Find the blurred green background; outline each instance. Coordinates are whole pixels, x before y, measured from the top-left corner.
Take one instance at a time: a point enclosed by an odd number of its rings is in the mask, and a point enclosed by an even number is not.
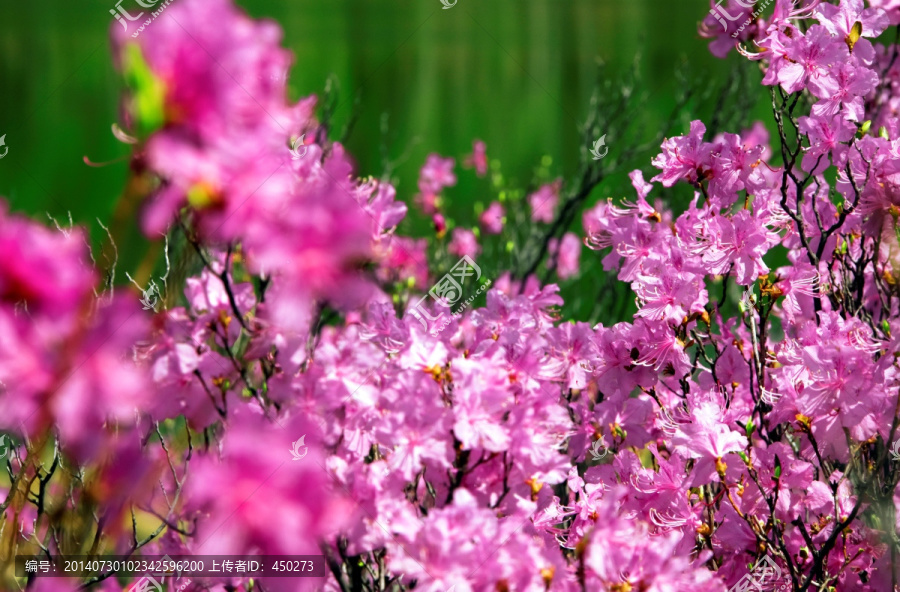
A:
[[[600,62],[603,76],[613,81],[633,67],[638,56],[641,87],[650,97],[638,114],[644,135],[630,140],[649,141],[670,117],[681,82],[674,73],[686,61],[694,85],[716,91],[736,68],[754,67],[733,53],[726,61],[713,57],[697,33],[697,25],[710,8],[707,0],[464,0],[444,11],[439,0],[237,0],[252,16],[274,18],[284,29],[284,43],[297,56],[288,81],[291,98],[322,93],[330,77],[339,96],[335,130],[356,119],[347,143],[362,175],[382,175],[384,149],[394,159],[407,155],[393,171],[401,199],[412,201],[419,169],[429,151],[456,158],[460,165],[476,137],[486,141],[490,159],[500,159],[506,183],[528,188],[542,159],[551,178],[573,173],[581,145],[578,127],[584,120]],[[100,163],[125,156],[129,151],[111,135],[110,125],[117,121],[121,78],[113,67],[108,40],[114,0],[7,2],[0,4],[0,135],[5,133],[9,154],[0,161],[0,196],[6,196],[13,209],[46,218],[45,213],[88,225],[95,240],[105,236],[94,219],[108,220],[127,178],[127,158],[98,169],[85,165],[83,156]],[[474,223],[473,203],[491,201],[490,183],[458,168],[459,185],[447,192],[449,214],[461,224]],[[715,100],[695,101],[681,114],[673,133],[685,133],[689,119],[709,117],[716,109]],[[633,193],[623,174],[599,187],[598,192],[620,196]],[[765,91],[759,93],[758,116],[768,120]],[[608,137],[611,153],[617,151],[616,138]],[[135,1],[125,0],[123,7],[135,11]],[[412,229],[428,229],[422,219]]]
[[[675,87],[674,70],[684,58],[713,85],[721,83],[739,60],[719,60],[709,54],[695,27],[708,9],[707,0],[683,0],[675,3],[658,0],[462,0],[452,9],[442,10],[439,0],[296,0],[290,1],[238,0],[253,17],[272,17],[284,28],[284,43],[297,58],[289,77],[292,98],[322,92],[330,74],[336,79],[341,98],[336,122],[344,124],[356,109],[359,119],[347,143],[363,174],[381,174],[381,145],[385,142],[394,158],[409,149],[409,158],[396,170],[403,198],[414,192],[417,170],[429,151],[460,157],[469,151],[473,137],[486,140],[491,158],[500,158],[507,174],[525,177],[545,153],[564,169],[580,150],[577,123],[583,120],[599,58],[607,64],[606,73],[612,78],[631,66],[639,52],[646,90],[654,93],[645,114],[650,131],[668,116]],[[117,120],[121,81],[112,64],[108,40],[114,0],[48,1],[33,3],[4,1],[0,7],[0,135],[5,134],[9,153],[0,162],[0,193],[11,201],[13,210],[59,215],[70,209],[76,221],[108,216],[125,179],[128,164],[124,161],[102,168],[89,168],[81,158],[107,162],[127,152],[110,134],[110,125]],[[388,118],[388,135],[381,134],[382,114]],[[456,193],[477,197],[463,185]],[[122,6],[132,10],[137,5],[128,0]]]

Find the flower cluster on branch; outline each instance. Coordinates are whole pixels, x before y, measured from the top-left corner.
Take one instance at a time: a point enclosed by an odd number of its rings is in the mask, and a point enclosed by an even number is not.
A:
[[[630,289],[637,312],[608,326],[565,318],[559,287],[533,276],[541,262],[562,281],[580,273],[583,243],[567,226],[604,172],[585,155],[577,181],[544,179],[523,201],[503,198],[478,211],[478,226],[464,229],[449,219],[443,193],[457,184],[455,159],[430,154],[421,171],[415,203],[434,225],[434,236],[416,240],[397,231],[409,211],[390,182],[359,176],[342,144],[328,140],[329,122],[316,119],[316,97],[287,102],[284,73],[292,61],[275,23],[251,20],[227,0],[178,0],[136,40],[114,27],[114,56],[128,84],[118,136],[133,147],[129,191],[140,197],[139,223],[148,236],[177,238],[193,268],[180,283],[168,274],[162,311],[142,310],[135,293],[107,288],[81,229],[55,231],[0,209],[0,430],[12,437],[0,499],[0,556],[149,555],[323,555],[331,573],[325,578],[195,578],[192,589],[243,591],[327,590],[711,592],[765,585],[779,590],[880,592],[897,589],[900,390],[900,80],[899,47],[869,41],[900,21],[897,2],[776,0],[770,19],[753,14],[737,35],[714,9],[700,27],[718,57],[734,48],[758,65],[771,97],[775,145],[762,125],[710,137],[699,119],[681,136],[666,138],[650,162],[656,173],[631,172],[634,199],[598,201],[583,212],[583,242],[610,276]],[[513,215],[535,228],[522,275],[463,265],[461,279],[487,270],[495,278],[483,302],[449,316],[445,297],[413,312],[409,305],[456,256],[473,264],[493,236],[505,237]],[[100,573],[86,582],[0,572],[3,585],[41,591],[122,590],[122,574]],[[481,141],[465,163],[478,177],[498,176]],[[693,196],[685,209],[662,199],[681,186]],[[727,17],[750,7],[732,0]],[[424,317],[445,319],[435,332]]]

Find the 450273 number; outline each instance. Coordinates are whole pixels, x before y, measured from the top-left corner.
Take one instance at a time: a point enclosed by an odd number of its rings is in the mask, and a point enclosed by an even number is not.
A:
[[[275,561],[271,568],[273,571],[288,572],[302,572],[313,571],[314,567],[313,561],[301,560],[292,561],[291,559],[286,561]]]

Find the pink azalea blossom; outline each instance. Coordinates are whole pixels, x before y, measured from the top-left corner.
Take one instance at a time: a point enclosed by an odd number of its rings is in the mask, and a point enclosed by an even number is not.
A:
[[[453,170],[455,166],[455,160],[452,158],[443,158],[436,154],[430,154],[427,159],[420,172],[419,183],[419,189],[422,194],[429,195],[439,195],[445,188],[454,186],[457,180]]]
[[[558,181],[550,184],[546,184],[542,186],[528,197],[528,201],[531,208],[531,220],[535,222],[552,222],[559,199],[561,185]]]
[[[466,166],[474,167],[478,176],[482,177],[486,175],[488,170],[488,161],[486,153],[486,144],[480,140],[475,140],[473,143],[473,152],[466,160]]]
[[[550,245],[550,250],[551,254],[556,256],[557,260],[557,265],[556,269],[557,273],[561,279],[567,279],[577,274],[579,270],[579,260],[581,252],[582,243],[574,233],[569,232],[564,235],[560,241],[553,240]]]
[[[490,205],[482,214],[479,220],[482,230],[488,234],[498,234],[502,232],[504,225],[504,221],[505,211],[502,205],[498,202],[494,201]]]
[[[460,257],[467,256],[474,259],[481,251],[477,238],[474,233],[470,230],[459,228],[453,229],[452,239],[447,248],[449,253]]]

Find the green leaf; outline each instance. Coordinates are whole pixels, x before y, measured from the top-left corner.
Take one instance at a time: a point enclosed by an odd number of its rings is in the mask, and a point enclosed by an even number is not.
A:
[[[135,127],[141,136],[145,138],[163,126],[165,122],[165,86],[162,80],[155,75],[145,60],[138,45],[134,44],[129,44],[125,47],[123,61],[123,71],[126,83],[132,89],[131,108],[135,123]]]

